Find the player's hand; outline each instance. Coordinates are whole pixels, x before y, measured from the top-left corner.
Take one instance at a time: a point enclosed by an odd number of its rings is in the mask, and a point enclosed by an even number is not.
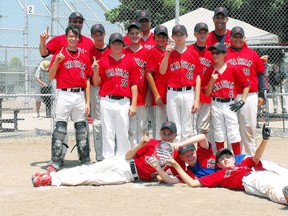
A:
[[[160,166],[158,161],[154,155],[153,155],[149,157],[147,161],[147,163],[152,167],[156,169],[161,167]]]
[[[262,133],[262,137],[264,140],[268,140],[270,138],[271,132],[271,130],[268,126],[267,128],[265,123],[263,124]]]
[[[90,113],[90,104],[86,104],[85,109],[85,116],[88,116]]]
[[[164,106],[164,104],[161,97],[159,96],[156,98],[155,99],[157,106],[162,107]]]
[[[166,54],[170,55],[170,53],[174,50],[173,45],[172,47],[169,43],[166,47]]]
[[[242,107],[244,106],[245,102],[242,100],[241,100],[236,103],[229,105],[230,106],[230,110],[236,112]]]
[[[216,73],[216,70],[214,70],[211,76],[210,81],[210,82],[214,83],[218,78],[218,73]]]
[[[98,61],[94,55],[93,57],[93,62],[91,66],[92,66],[92,68],[94,71],[99,69],[99,64],[98,63],[99,59]]]
[[[141,140],[140,145],[143,146],[145,145],[150,141],[149,132],[146,132],[141,138]]]
[[[264,98],[258,97],[258,108],[264,104],[265,100]]]
[[[132,105],[130,105],[129,109],[128,116],[131,117],[135,115],[136,115],[136,106]]]
[[[199,101],[194,101],[192,107],[191,112],[193,113],[197,113],[199,110]]]
[[[177,165],[178,163],[173,159],[175,158],[172,157],[165,159],[166,164],[169,166],[173,166],[173,167]]]
[[[259,58],[262,60],[263,64],[267,64],[268,62],[269,55],[268,57],[268,55],[264,55]]]
[[[65,57],[62,52],[63,52],[63,46],[60,51],[56,56],[56,60],[54,60],[58,63],[62,62],[65,58]]]
[[[172,150],[173,151],[178,151],[180,147],[180,143],[173,143],[171,144]]]
[[[49,32],[48,34],[49,28],[49,26],[47,26],[45,30],[41,33],[40,34],[40,41],[42,42],[46,42],[46,41],[49,37]]]

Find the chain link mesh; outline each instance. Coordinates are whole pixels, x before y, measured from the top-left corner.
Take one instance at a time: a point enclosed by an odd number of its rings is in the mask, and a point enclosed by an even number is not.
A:
[[[172,27],[177,23],[184,24],[188,30],[189,43],[193,43],[195,39],[193,35],[194,25],[198,22],[206,22],[211,30],[215,29],[212,20],[214,7],[223,6],[229,10],[229,20],[226,26],[230,29],[237,24],[244,28],[249,46],[256,50],[259,55],[269,55],[268,68],[266,72],[266,83],[267,99],[265,104],[259,110],[258,116],[259,124],[265,122],[273,126],[276,136],[283,136],[287,125],[286,103],[288,103],[288,89],[286,80],[288,65],[284,58],[287,52],[288,34],[288,18],[287,14],[288,0],[274,0],[263,3],[257,0],[239,0],[213,1],[207,0],[203,1],[195,0],[151,0],[147,1],[123,0],[100,1],[92,0],[72,0],[68,2],[60,0],[40,0],[12,1],[8,4],[0,0],[0,96],[1,108],[0,113],[3,119],[0,125],[1,132],[6,127],[13,131],[15,127],[15,122],[5,122],[4,119],[15,119],[15,110],[19,109],[16,117],[20,119],[17,126],[18,132],[24,131],[29,134],[51,133],[53,125],[48,111],[53,105],[53,95],[48,99],[42,101],[40,109],[40,118],[34,118],[37,98],[41,97],[39,86],[35,80],[35,72],[42,60],[38,50],[39,40],[39,35],[47,26],[51,26],[49,32],[51,36],[63,34],[68,22],[68,17],[72,11],[79,11],[85,16],[85,24],[81,33],[90,37],[90,27],[96,23],[102,23],[106,30],[106,43],[110,34],[114,32],[126,33],[125,27],[134,20],[136,11],[141,10],[148,10],[151,14],[152,23],[151,28],[163,23],[168,27],[170,36]],[[282,75],[273,76],[273,67],[277,64]],[[45,92],[47,98],[50,93]],[[0,133],[1,137],[6,133]]]

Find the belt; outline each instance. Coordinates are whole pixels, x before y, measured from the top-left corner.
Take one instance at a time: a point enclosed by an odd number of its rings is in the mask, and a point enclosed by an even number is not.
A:
[[[138,175],[136,166],[134,160],[131,160],[130,162],[130,166],[131,170],[134,180],[135,181],[136,181],[140,180]]]
[[[64,91],[71,92],[79,92],[84,91],[84,88],[63,88],[60,90]]]
[[[125,98],[127,97],[121,96],[109,95],[105,96],[111,99],[118,100],[120,100]]]
[[[252,172],[248,172],[250,173],[245,174],[245,177],[249,176]]]
[[[192,90],[195,88],[191,86],[177,88],[173,88],[168,86],[168,90],[177,91],[185,91]]]
[[[228,103],[226,102],[234,101],[234,98],[221,98],[213,97],[212,99],[215,101],[223,103]]]

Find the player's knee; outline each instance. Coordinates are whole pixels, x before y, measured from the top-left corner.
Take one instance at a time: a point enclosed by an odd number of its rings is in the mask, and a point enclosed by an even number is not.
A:
[[[82,121],[80,122],[76,122],[74,125],[74,126],[76,130],[76,140],[83,140],[87,138],[87,135],[86,122]]]
[[[56,126],[53,133],[53,138],[55,138],[55,139],[63,141],[67,132],[67,122],[62,121],[58,121],[57,123],[56,121]]]

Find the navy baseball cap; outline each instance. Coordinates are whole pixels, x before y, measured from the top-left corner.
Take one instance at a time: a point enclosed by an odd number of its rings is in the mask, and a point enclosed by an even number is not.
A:
[[[206,23],[200,22],[201,23],[197,23],[194,28],[194,32],[197,32],[204,29],[205,30],[210,31],[208,29],[208,25]]]
[[[245,36],[244,29],[242,27],[238,26],[234,27],[231,29],[231,31],[230,35],[233,36],[236,34],[239,34],[243,36],[244,37]]]
[[[183,25],[181,25],[177,24],[179,25],[175,25],[172,30],[172,35],[176,34],[178,32],[185,34],[187,34],[187,30],[185,26]]]
[[[129,24],[127,28],[128,29],[128,33],[132,27],[136,28],[140,30],[141,30],[141,24],[138,22],[133,22]]]
[[[105,29],[103,25],[101,24],[94,24],[91,28],[91,35],[95,33],[97,31],[104,33],[105,33]]]
[[[181,147],[180,147],[178,151],[179,155],[183,153],[188,151],[192,151],[196,150],[195,145],[193,144],[188,144],[188,145]]]
[[[227,51],[226,45],[225,44],[221,42],[218,42],[208,48],[209,51],[216,50],[220,51],[221,52],[226,53]]]
[[[216,152],[216,163],[218,163],[218,159],[223,155],[225,154],[229,155],[234,156],[230,149],[226,148],[223,148],[219,150]]]
[[[122,34],[118,33],[112,33],[109,38],[109,45],[116,41],[119,41],[123,43],[124,45],[124,40]]]
[[[154,30],[154,35],[165,34],[168,38],[168,30],[165,26],[161,25],[157,25]]]
[[[139,10],[141,11],[137,11],[136,15],[136,19],[138,22],[142,19],[146,19],[150,21],[151,20],[150,13],[149,12],[144,10]]]
[[[70,20],[74,19],[75,18],[79,18],[83,20],[85,20],[83,16],[80,12],[74,12],[70,14],[69,19]]]
[[[165,121],[167,122],[163,122],[161,126],[161,130],[165,129],[169,129],[171,132],[176,134],[177,133],[177,129],[175,123],[170,121]]]
[[[220,14],[222,14],[226,17],[228,17],[228,10],[224,7],[218,7],[214,9],[214,17]]]

